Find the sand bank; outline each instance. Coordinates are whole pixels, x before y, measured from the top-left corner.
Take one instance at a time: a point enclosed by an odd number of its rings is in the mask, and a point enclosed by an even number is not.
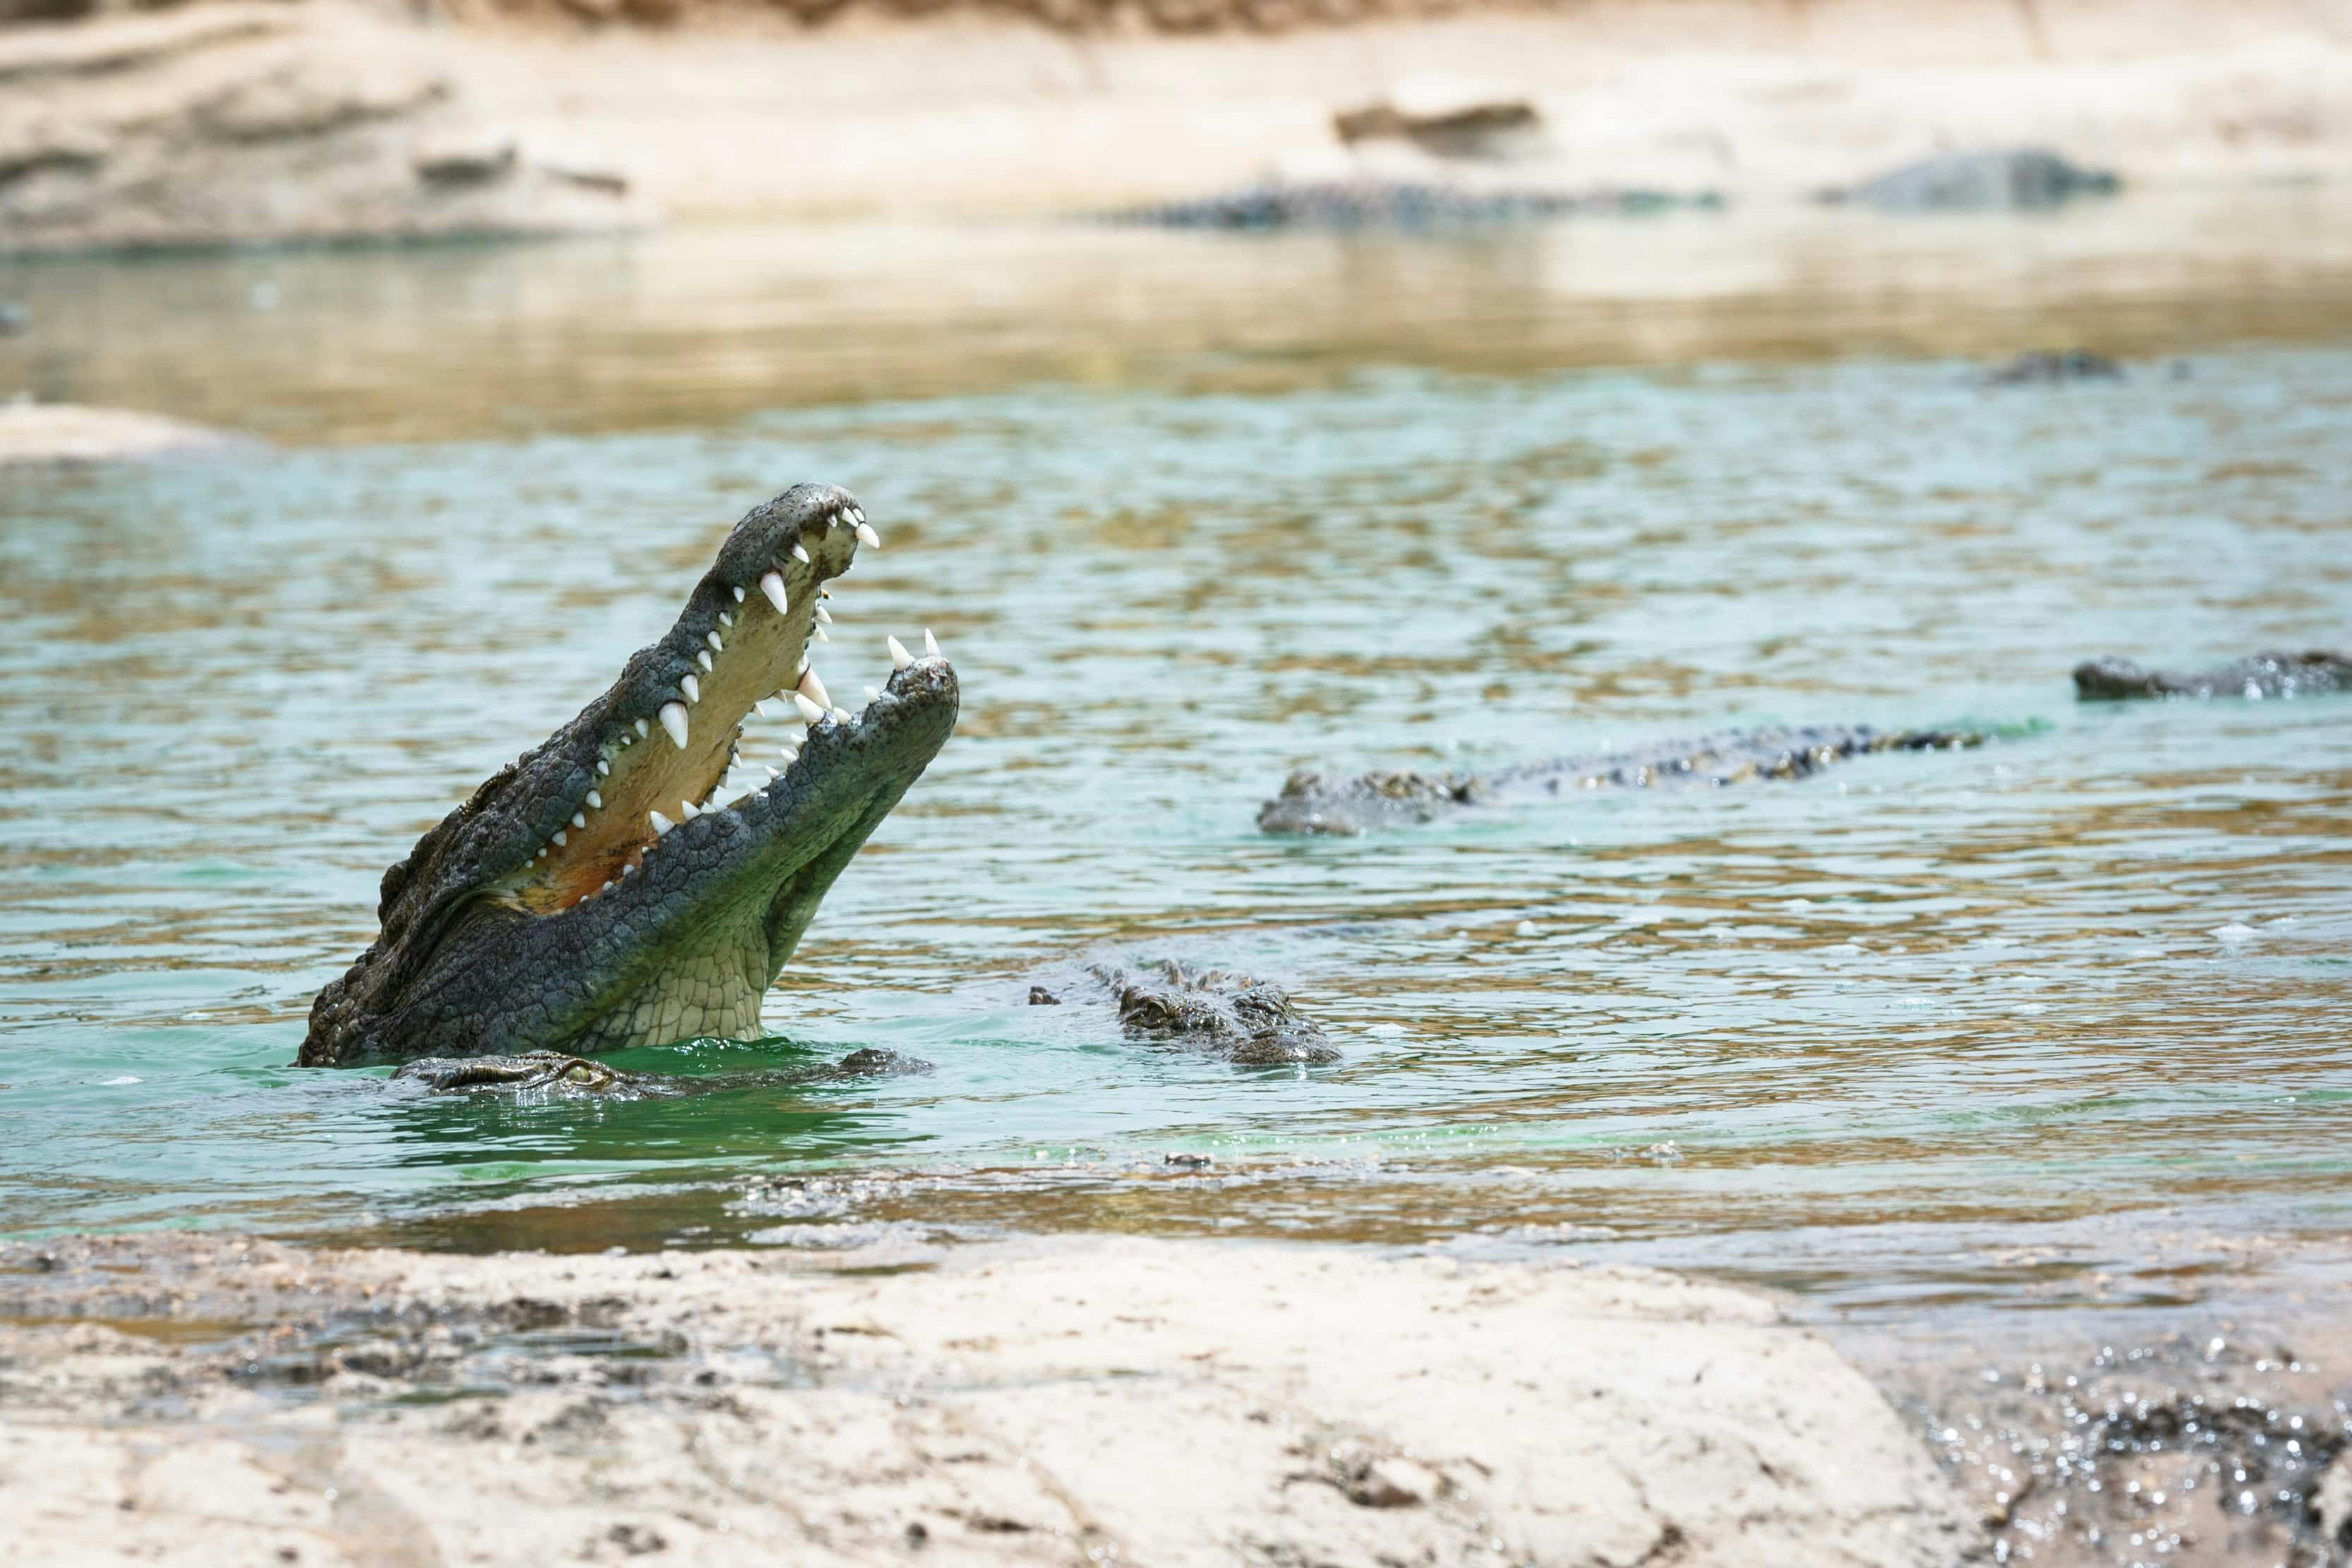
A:
[[[249,439],[163,416],[119,409],[14,401],[0,404],[0,468],[14,464],[91,462],[183,456],[254,445]]]
[[[879,1257],[748,1252],[575,1257],[297,1250],[267,1243],[165,1235],[0,1247],[0,1498],[16,1561],[107,1555],[173,1562],[428,1563],[612,1560],[661,1552],[685,1562],[872,1563],[929,1554],[951,1562],[1717,1563],[1747,1567],[1949,1563],[1972,1534],[1923,1445],[1859,1373],[1755,1295],[1643,1269],[1490,1264],[1250,1243],[1093,1239],[982,1246],[902,1272]]]
[[[1334,114],[1408,81],[1438,79],[1525,100],[1541,111],[1546,149],[1530,177],[1549,185],[1718,192],[1735,201],[1791,200],[1943,149],[2044,143],[2139,185],[2336,179],[2352,153],[2352,37],[2318,9],[2278,0],[2143,5],[2092,0],[1977,6],[1952,0],[1599,0],[1570,6],[1474,5],[1454,14],[1272,26],[1245,1],[1208,8],[1227,24],[1195,32],[1138,11],[850,8],[811,22],[779,5],[666,5],[654,27],[593,7],[383,7],[358,0],[213,0],[178,9],[0,27],[0,250],[572,232],[673,218],[1048,214],[1196,195],[1285,170],[1329,171]]]

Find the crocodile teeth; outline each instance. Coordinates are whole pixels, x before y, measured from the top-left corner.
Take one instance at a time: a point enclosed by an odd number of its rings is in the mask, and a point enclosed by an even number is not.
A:
[[[798,684],[798,690],[813,700],[821,706],[831,707],[831,701],[824,685],[813,668],[803,670]]]
[[[823,604],[819,604],[814,613],[816,620],[820,623],[828,626],[834,624],[834,618]]]
[[[591,789],[585,798],[588,806],[593,809],[602,809],[604,804],[600,792]]]
[[[552,843],[558,847],[564,847],[567,842],[567,836],[565,831],[560,829],[552,835]]]
[[[783,579],[778,572],[772,571],[763,574],[759,581],[759,586],[780,616],[787,612],[788,603]]]
[[[817,626],[813,628],[816,640],[827,643],[831,640],[824,626]]]
[[[871,685],[865,685],[862,689],[869,702],[878,699],[879,693],[878,689]]]
[[[754,702],[753,710],[756,715],[763,720],[773,717],[764,699]]]
[[[866,520],[861,509],[854,504],[845,509],[845,513],[852,521],[857,523],[862,523]]]
[[[793,701],[804,722],[814,724],[824,717],[825,708],[801,692],[796,691],[793,695]]]
[[[682,750],[687,745],[689,731],[686,707],[682,703],[671,702],[663,704],[658,712],[658,717],[664,729],[676,746]]]
[[[698,703],[699,700],[698,678],[689,673],[681,678],[680,689],[690,704]]]
[[[803,544],[796,542],[791,550],[791,553],[794,559],[804,564],[812,563],[810,556]]]
[[[657,838],[666,835],[672,830],[675,825],[670,819],[657,811],[649,811],[648,818]]]
[[[715,652],[723,651],[723,643],[718,633],[714,630],[706,634],[706,640],[709,644],[711,650]]]
[[[650,731],[647,721],[642,718],[634,721],[634,727],[638,737],[642,739],[649,736]]]
[[[914,662],[913,658],[895,636],[886,637],[886,643],[896,670],[905,670]]]
[[[707,651],[698,651],[697,655],[697,662],[704,671],[709,672],[713,668],[711,655]]]
[[[722,611],[719,613],[718,619],[721,626],[730,629],[734,626],[734,617],[727,612]],[[740,603],[742,596],[742,591],[739,588],[734,591]]]
[[[747,593],[741,586],[734,586],[731,590],[734,600],[739,604],[745,602]]]
[[[763,764],[763,769],[769,782],[772,783],[781,776],[776,768]]]
[[[610,764],[609,761],[600,758],[595,765],[595,771],[599,777],[610,774]]]
[[[868,524],[861,521],[856,525],[855,531],[857,540],[870,549],[880,549],[881,542],[877,532]]]
[[[799,753],[799,748],[792,745],[785,745],[779,748],[779,754],[789,763],[796,760]]]
[[[536,858],[545,858],[549,853],[549,848],[543,845],[537,852]]]
[[[680,803],[683,820],[692,820],[701,813],[692,801],[682,799]]]
[[[571,818],[571,826],[575,828],[584,828],[586,825],[585,814],[575,812]]]
[[[828,715],[836,723],[846,726],[853,722],[852,716],[844,710],[836,707],[830,710]]]
[[[940,647],[931,631],[927,627],[924,632],[924,642],[927,658],[942,658]]]

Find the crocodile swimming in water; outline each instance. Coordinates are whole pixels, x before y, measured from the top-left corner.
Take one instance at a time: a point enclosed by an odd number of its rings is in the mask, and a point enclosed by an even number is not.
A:
[[[2314,650],[2299,654],[2267,651],[2215,669],[2185,673],[2148,670],[2126,659],[2112,656],[2084,662],[2072,672],[2079,699],[2088,700],[2232,697],[2275,699],[2352,691],[2352,658],[2330,651]]]
[[[762,1035],[761,1002],[835,879],[945,742],[958,716],[958,679],[927,632],[923,658],[887,638],[895,673],[858,716],[835,707],[806,657],[824,612],[823,585],[880,540],[847,491],[804,484],[751,511],[730,533],[668,634],[630,658],[614,684],[549,740],[490,778],[383,878],[375,942],[315,1000],[299,1061],[310,1066],[425,1057],[529,1058],[476,1070],[519,1080],[564,1072],[541,1053],[587,1053],[704,1037],[751,1038]],[[747,717],[775,695],[808,726],[786,769],[730,804],[718,805]]]
[[[1844,758],[1880,752],[1939,750],[1980,745],[1982,733],[1958,730],[1875,731],[1866,727],[1810,727],[1786,730],[1733,731],[1629,751],[1570,757],[1486,773],[1435,775],[1411,771],[1381,772],[1343,777],[1307,772],[1294,773],[1259,812],[1256,825],[1266,833],[1347,835],[1424,823],[1460,810],[1557,797],[1570,791],[1621,787],[1722,786],[1754,779],[1790,780],[1807,777]]]

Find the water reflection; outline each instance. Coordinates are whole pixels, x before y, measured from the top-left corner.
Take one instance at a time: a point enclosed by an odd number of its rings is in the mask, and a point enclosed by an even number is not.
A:
[[[1570,366],[1815,360],[1861,354],[1983,357],[2079,342],[2126,356],[2176,353],[2250,340],[2315,342],[2352,329],[2352,219],[2323,187],[2144,197],[2026,219],[1895,220],[1843,210],[1759,208],[1631,221],[1579,221],[1454,238],[1173,235],[1082,226],[747,228],[548,246],[72,261],[0,268],[0,288],[30,310],[34,331],[0,341],[0,394],[150,408],[291,441],[433,440],[699,425],[767,408],[982,392],[1031,382],[1214,392],[1322,387],[1361,367],[1404,365],[1512,374]]]

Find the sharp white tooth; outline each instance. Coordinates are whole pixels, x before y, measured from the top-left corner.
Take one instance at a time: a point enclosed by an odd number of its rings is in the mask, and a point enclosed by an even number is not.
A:
[[[796,760],[799,753],[799,747],[791,745],[786,745],[779,748],[779,753],[788,764]]]
[[[571,818],[572,826],[575,828],[584,828],[586,825],[584,814],[575,812]]]
[[[930,630],[927,627],[924,632],[925,657],[935,658],[942,657],[937,641]]]
[[[692,801],[681,799],[681,820],[690,821],[701,814],[700,810]]]
[[[793,695],[793,701],[803,721],[813,724],[820,721],[824,715],[824,708],[803,693],[795,691]]]
[[[753,710],[756,715],[763,720],[772,717],[764,699],[754,702]]]
[[[713,668],[711,655],[707,651],[698,651],[696,658],[697,664],[706,672],[710,672]]]
[[[600,892],[611,890],[614,885],[614,881],[609,879],[603,883],[599,890]]]
[[[675,825],[670,819],[657,811],[649,811],[648,818],[657,838],[666,835],[672,830]]]
[[[713,652],[722,652],[724,645],[718,633],[714,630],[706,634],[706,640]]]
[[[877,689],[870,685],[866,685],[862,689],[869,702],[878,699],[879,694]]]
[[[805,673],[809,667],[805,643],[799,657],[795,669],[795,679]]]
[[[610,772],[610,762],[600,758],[595,765],[595,771],[598,776],[607,776]]]
[[[789,606],[783,580],[778,572],[772,571],[763,574],[759,581],[759,586],[779,615],[785,614]]]
[[[886,643],[896,670],[905,670],[914,662],[913,658],[895,636],[886,637]]]
[[[635,862],[625,863],[620,873],[620,879],[624,879],[635,873],[637,867]]]
[[[817,626],[813,628],[816,640],[827,643],[831,642],[829,636],[823,626]]]
[[[852,716],[843,710],[838,708],[830,709],[829,716],[837,723],[846,726],[853,722]]]
[[[549,853],[548,847],[542,846],[537,852],[536,858],[545,858]]]
[[[866,520],[860,507],[853,505],[845,509],[847,514],[853,522],[862,523]]]
[[[763,764],[763,770],[769,782],[772,783],[781,776],[779,771],[773,767]]]
[[[698,704],[699,699],[698,679],[689,672],[680,679],[680,689],[689,703]]]
[[[739,604],[745,602],[746,598],[746,592],[741,586],[735,586],[731,590],[734,600]]]
[[[831,700],[821,680],[813,669],[804,669],[798,683],[798,689],[822,707],[831,707]]]
[[[815,618],[819,623],[828,626],[834,624],[834,618],[822,603],[815,609]]]
[[[565,831],[560,829],[552,835],[552,841],[555,846],[560,847],[565,846],[567,842],[567,836]]]
[[[721,611],[717,617],[721,626],[730,629],[734,626],[734,617],[727,612]],[[739,603],[742,595],[742,591],[739,587],[735,591]]]
[[[791,550],[791,553],[794,559],[804,564],[812,563],[811,557],[803,545],[796,542]]]
[[[647,721],[642,718],[634,721],[634,727],[638,737],[642,739],[649,736],[650,731]]]
[[[878,550],[882,545],[877,532],[869,524],[860,521],[856,526],[855,532],[857,540],[870,549]]]
[[[664,729],[676,746],[682,750],[687,744],[689,731],[687,710],[684,704],[676,701],[663,704],[658,712],[658,717]]]
[[[604,803],[600,792],[591,789],[585,797],[588,807],[602,810]]]

